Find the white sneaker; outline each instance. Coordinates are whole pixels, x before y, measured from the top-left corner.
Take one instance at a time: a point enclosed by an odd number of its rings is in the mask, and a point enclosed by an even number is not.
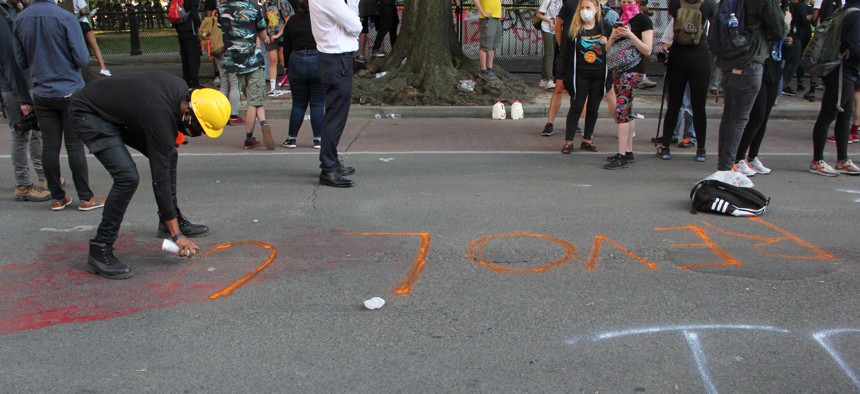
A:
[[[105,69],[101,69],[100,71],[100,75],[101,74],[108,77],[112,76],[112,74],[109,70]]]
[[[755,157],[752,162],[748,162],[748,167],[757,173],[762,174],[769,174],[772,170],[764,166],[761,162],[758,157]]]
[[[539,83],[539,87],[544,88],[546,88],[547,84],[547,80],[545,80],[541,79]]]
[[[737,172],[738,172],[748,177],[751,177],[757,174],[757,172],[751,168],[748,164],[746,160],[742,160],[737,163],[736,164]]]
[[[556,85],[553,80],[548,80],[546,84],[546,88],[547,90],[551,90],[555,88],[556,86]]]

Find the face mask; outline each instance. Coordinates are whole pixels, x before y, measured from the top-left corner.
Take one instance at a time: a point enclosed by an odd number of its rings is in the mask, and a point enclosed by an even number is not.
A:
[[[18,11],[22,11],[24,8],[24,4],[20,2],[16,4],[16,7]]]
[[[593,10],[590,10],[584,9],[582,10],[581,11],[581,17],[583,21],[588,22],[593,22],[595,14]]]
[[[622,4],[622,12],[623,14],[621,19],[625,22],[630,20],[632,18],[639,12],[639,8],[638,4],[632,3],[634,4]]]

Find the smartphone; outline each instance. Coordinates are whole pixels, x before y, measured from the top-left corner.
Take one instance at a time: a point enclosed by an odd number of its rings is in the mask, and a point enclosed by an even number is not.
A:
[[[614,26],[615,28],[624,27],[624,23],[620,22],[616,22]]]

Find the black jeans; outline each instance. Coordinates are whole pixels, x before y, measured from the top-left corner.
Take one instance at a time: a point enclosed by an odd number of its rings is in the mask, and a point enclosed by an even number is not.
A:
[[[758,156],[759,150],[766,130],[769,117],[776,100],[779,94],[779,81],[772,83],[768,81],[769,77],[765,74],[759,91],[750,113],[748,122],[745,128],[739,144],[735,160],[738,162],[746,157],[754,158]]]
[[[378,2],[378,11],[380,15],[381,28],[378,28],[374,44],[372,48],[374,50],[379,50],[382,46],[385,35],[388,34],[391,47],[394,47],[397,37],[397,31],[399,24],[398,14],[396,5],[392,2],[392,4],[389,4]]]
[[[94,195],[89,186],[88,179],[88,167],[83,143],[79,138],[77,132],[70,127],[69,106],[70,98],[43,98],[33,95],[34,107],[42,133],[42,162],[45,175],[52,199],[61,200],[66,197],[66,193],[60,182],[61,173],[60,168],[60,151],[64,138],[68,160],[76,190],[80,201],[90,201]]]
[[[822,100],[820,112],[813,128],[813,135],[814,161],[823,160],[823,152],[825,148],[829,125],[836,119],[834,131],[836,138],[837,160],[844,160],[848,159],[847,144],[853,110],[854,92],[855,82],[843,75],[838,68],[824,77],[825,90]],[[840,98],[838,92],[839,78],[842,78],[842,89]],[[841,102],[842,112],[837,109],[837,102]]]
[[[194,31],[177,29],[180,50],[180,54],[182,65],[182,75],[188,86],[192,88],[200,86],[199,79],[200,60],[202,55],[202,51],[199,39]]]
[[[566,125],[565,140],[573,140],[575,131],[584,108],[586,112],[586,117],[583,138],[591,141],[598,116],[599,108],[604,95],[605,83],[605,78],[588,78],[577,75],[575,78],[575,94],[571,98],[571,102],[568,114],[566,120]]]
[[[106,200],[102,216],[102,220],[97,230],[94,242],[113,244],[116,240],[127,208],[139,184],[140,179],[135,163],[126,146],[132,147],[145,155],[147,151],[145,139],[123,134],[124,129],[95,115],[76,113],[73,116],[73,126],[96,157],[110,174],[113,180],[113,184]],[[177,157],[175,154],[171,162],[170,177],[173,206],[177,207],[176,189]]]
[[[325,172],[336,172],[338,164],[338,153],[337,148],[347,120],[349,113],[353,84],[353,51],[348,53],[334,54],[318,53],[317,58],[319,70],[319,75],[326,87],[325,109],[321,134],[320,167]]]
[[[687,84],[690,86],[690,102],[693,115],[693,121],[696,137],[697,149],[705,149],[707,130],[707,118],[705,106],[710,78],[710,72],[693,72],[674,69],[668,69],[666,76],[666,94],[667,104],[666,117],[663,126],[662,145],[667,147],[671,145],[672,139],[682,105]]]

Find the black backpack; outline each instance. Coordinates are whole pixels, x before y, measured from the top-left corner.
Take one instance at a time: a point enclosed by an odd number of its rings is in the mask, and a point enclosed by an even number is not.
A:
[[[751,188],[737,186],[714,180],[702,180],[692,189],[690,196],[692,203],[691,213],[695,214],[699,211],[744,217],[762,215],[771,200],[758,191]]]
[[[747,55],[756,37],[752,32],[747,30],[745,24],[745,0],[721,0],[718,5],[716,14],[709,21],[708,44],[710,51],[716,56],[728,60],[736,59]],[[737,27],[729,26],[732,13],[737,21]]]

